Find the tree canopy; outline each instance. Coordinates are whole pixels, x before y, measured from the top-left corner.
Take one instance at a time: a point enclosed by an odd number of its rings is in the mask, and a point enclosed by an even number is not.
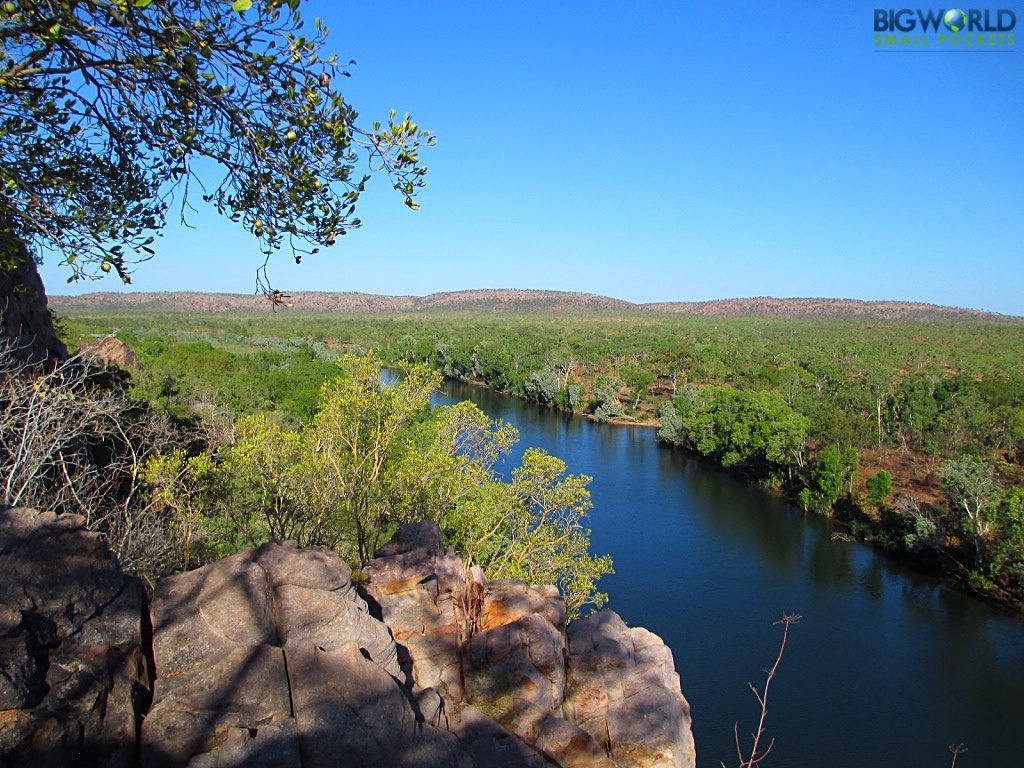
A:
[[[601,606],[608,596],[597,591],[597,580],[613,570],[610,556],[592,556],[586,518],[592,505],[587,476],[567,474],[565,461],[538,449],[527,449],[509,477],[498,468],[519,439],[515,428],[491,419],[470,402],[430,410],[428,402],[441,377],[422,364],[408,366],[397,381],[384,385],[380,359],[372,353],[339,357],[336,374],[322,386],[319,407],[312,420],[297,429],[285,429],[260,412],[237,420],[230,443],[210,447],[216,456],[175,452],[149,460],[143,473],[170,522],[180,561],[190,566],[271,540],[293,540],[302,545],[328,545],[361,567],[401,524],[429,519],[439,524],[449,545],[491,577],[557,585],[563,594],[568,616],[575,617],[588,605]]]
[[[363,124],[336,85],[355,61],[341,62],[325,50],[327,30],[318,19],[310,25],[299,15],[299,0],[14,0],[0,4],[0,150],[5,158],[0,173],[0,258],[4,271],[16,268],[25,257],[24,244],[59,253],[70,267],[70,280],[113,271],[128,283],[131,265],[153,255],[153,238],[173,213],[185,220],[199,197],[261,238],[266,256],[286,246],[297,261],[360,225],[354,209],[369,177],[355,168],[364,159],[367,172],[384,171],[411,209],[425,173],[418,151],[434,139],[409,118],[392,112],[384,123]],[[258,286],[269,293],[264,263],[257,275]]]

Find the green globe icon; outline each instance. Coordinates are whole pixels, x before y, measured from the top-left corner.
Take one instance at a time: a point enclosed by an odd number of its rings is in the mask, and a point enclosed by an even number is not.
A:
[[[967,21],[966,15],[964,11],[960,9],[951,9],[946,12],[943,17],[943,21],[945,25],[951,32],[956,33],[960,32],[966,25]]]

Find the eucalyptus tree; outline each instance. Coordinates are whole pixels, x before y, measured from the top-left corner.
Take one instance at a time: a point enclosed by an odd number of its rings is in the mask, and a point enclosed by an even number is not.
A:
[[[994,468],[980,459],[969,456],[961,456],[947,460],[940,468],[938,475],[950,504],[961,516],[965,532],[973,538],[975,551],[975,567],[979,569],[985,558],[987,541],[997,526],[997,503],[1002,492]]]
[[[382,362],[373,353],[363,356],[346,355],[338,360],[339,374],[324,384],[321,393],[321,408],[305,432],[309,457],[308,465],[318,468],[321,481],[326,480],[335,488],[337,512],[355,534],[355,543],[360,565],[367,563],[384,533],[386,507],[379,499],[384,477],[393,465],[394,449],[411,423],[429,410],[430,395],[441,385],[441,375],[422,364],[409,365],[400,381],[386,386],[381,375]]]

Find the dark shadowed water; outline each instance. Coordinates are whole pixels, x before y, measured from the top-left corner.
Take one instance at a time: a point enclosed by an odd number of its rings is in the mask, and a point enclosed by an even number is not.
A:
[[[766,766],[793,768],[863,768],[869,766],[950,766],[949,744],[963,742],[969,751],[958,759],[958,768],[1020,768],[1024,763],[1020,742],[1024,726],[1024,622],[924,575],[905,569],[862,545],[831,541],[832,526],[718,469],[673,450],[658,447],[650,430],[600,425],[475,387],[448,382],[439,402],[472,399],[488,414],[514,424],[521,431],[520,449],[537,445],[565,459],[571,472],[593,476],[592,544],[595,552],[612,554],[617,572],[600,582],[613,607],[629,624],[649,627],[671,646],[693,714],[699,766],[736,765],[732,726],[738,718],[741,734],[752,731],[759,711],[746,682],[761,681],[776,652],[781,629],[772,625],[783,613],[801,613],[771,696],[767,731],[778,740]]]

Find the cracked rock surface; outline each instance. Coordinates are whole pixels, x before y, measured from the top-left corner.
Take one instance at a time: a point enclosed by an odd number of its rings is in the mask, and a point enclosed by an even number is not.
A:
[[[0,766],[102,765],[117,768],[135,765],[136,720],[148,696],[147,666],[140,635],[144,592],[138,580],[125,575],[99,535],[85,531],[83,518],[70,515],[59,516],[23,508],[0,509]]]
[[[478,569],[465,569],[460,559],[443,547],[439,530],[432,522],[403,526],[368,566],[369,591],[394,636],[403,665],[418,696],[439,698],[446,725],[459,735],[481,765],[526,766],[556,765],[569,768],[693,768],[696,761],[689,706],[682,694],[670,649],[654,634],[642,628],[628,628],[616,613],[602,610],[566,626],[564,604],[556,588],[511,581],[486,581]]]
[[[100,766],[112,768],[232,768],[244,766],[296,768],[693,768],[695,763],[689,713],[669,649],[647,629],[630,628],[613,612],[602,611],[566,625],[563,601],[554,587],[487,579],[444,547],[436,524],[405,525],[367,567],[370,608],[353,585],[348,566],[332,550],[271,543],[159,582],[147,606],[140,583],[124,574],[100,537],[85,530],[82,518],[0,508],[0,766]]]
[[[245,551],[202,568],[160,581],[152,601],[156,678],[153,703],[142,728],[142,764],[147,767],[280,766],[444,766],[470,765],[459,757],[455,737],[420,721],[395,677],[399,672],[396,649],[386,626],[372,617],[351,583],[349,567],[331,550],[274,543]]]
[[[689,706],[682,694],[671,651],[658,636],[641,627],[628,628],[618,615],[610,611],[600,611],[570,625],[568,629],[569,652],[564,710],[567,717],[602,744],[615,764],[622,767],[664,768],[695,764],[695,748],[690,726]]]

